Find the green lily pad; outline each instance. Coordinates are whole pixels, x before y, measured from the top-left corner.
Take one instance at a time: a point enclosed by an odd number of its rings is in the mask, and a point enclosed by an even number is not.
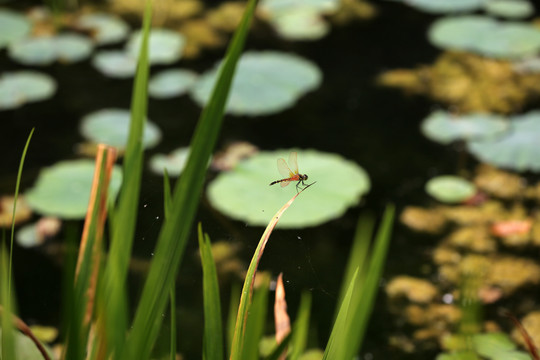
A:
[[[265,19],[270,22],[281,37],[291,40],[315,40],[320,38],[328,33],[330,27],[323,15],[333,14],[339,7],[339,2],[335,0],[262,0],[259,6],[259,10],[265,15]]]
[[[149,94],[153,97],[163,99],[179,96],[187,92],[194,84],[198,75],[192,71],[180,69],[172,69],[159,72],[152,77],[149,82]]]
[[[527,0],[490,0],[485,3],[484,7],[487,12],[493,15],[498,16],[509,18],[525,18],[530,16],[534,14],[534,8],[532,4]]]
[[[85,14],[80,17],[77,22],[78,26],[84,29],[89,29],[95,31],[93,36],[96,43],[101,45],[115,43],[124,40],[127,36],[130,29],[126,22],[119,18],[113,15],[104,13],[94,13],[90,14]]]
[[[484,0],[400,0],[404,3],[419,10],[430,13],[439,14],[452,13],[463,12],[467,12],[474,11],[480,9],[484,2]]]
[[[176,177],[181,174],[187,162],[189,154],[189,147],[179,148],[174,150],[169,154],[157,154],[153,155],[150,159],[149,165],[152,172],[158,175],[163,175],[164,169],[168,169],[167,170],[168,175]]]
[[[309,177],[305,184],[316,183],[301,194],[283,216],[277,226],[283,228],[298,228],[318,225],[343,215],[348,207],[358,204],[362,195],[370,190],[370,181],[366,172],[357,164],[343,158],[339,154],[326,153],[313,150],[302,150],[297,153],[301,173],[306,173]],[[295,182],[286,187],[277,185],[269,186],[270,182],[282,178],[277,169],[277,158],[288,158],[290,150],[279,150],[271,152],[260,152],[248,159],[239,163],[233,170],[220,173],[214,181],[209,185],[207,193],[210,203],[222,213],[251,225],[266,226],[276,212],[296,193]]]
[[[498,332],[499,333],[492,333],[478,334],[473,337],[473,341],[474,347],[478,354],[486,357],[491,358],[502,352],[507,352],[516,349],[517,345],[512,342],[506,334]]]
[[[104,50],[99,52],[93,57],[92,62],[93,66],[104,75],[113,78],[128,78],[133,77],[136,71],[137,60],[122,51],[114,50]]]
[[[6,46],[23,38],[29,34],[31,29],[31,24],[26,17],[18,13],[8,10],[4,9],[0,9],[0,49]]]
[[[93,112],[85,116],[82,120],[80,126],[80,131],[83,136],[95,143],[102,143],[120,148],[126,148],[129,132],[129,128],[131,120],[131,114],[129,110],[109,108]],[[143,144],[144,148],[151,148],[158,144],[161,139],[161,132],[155,124],[147,120],[143,135]]]
[[[532,111],[526,114],[512,117],[509,125],[509,129],[502,137],[487,140],[467,141],[468,150],[480,160],[487,163],[500,167],[521,171],[540,171],[540,148],[539,144],[540,134],[540,111]]]
[[[474,184],[462,178],[455,176],[439,176],[429,180],[426,184],[425,189],[428,194],[440,201],[446,203],[459,203],[473,196],[477,192]]]
[[[429,40],[434,45],[446,49],[462,50],[474,52],[484,56],[496,58],[509,59],[520,58],[535,55],[540,49],[540,30],[528,23],[510,22],[500,22],[485,16],[465,15],[443,18],[435,21],[428,31]]]
[[[14,331],[14,343],[16,354],[16,360],[39,360],[44,358],[32,340],[27,336],[18,331]],[[43,344],[44,347],[50,359],[55,359],[53,352],[47,344]],[[2,335],[2,330],[0,327],[0,338]],[[1,344],[0,346],[0,352],[1,350]]]
[[[322,76],[318,67],[311,62],[296,55],[270,51],[244,53],[239,61],[226,108],[226,112],[237,115],[265,115],[275,113],[290,107],[302,96],[307,92],[315,89],[320,85]],[[212,69],[203,74],[192,89],[190,93],[194,100],[202,107],[207,103],[216,80],[219,64]]]
[[[21,106],[27,102],[34,102],[44,100],[53,96],[57,87],[55,80],[49,76],[45,74],[33,71],[16,71],[2,74],[0,78],[0,110],[9,109],[13,109]]]
[[[25,192],[26,199],[30,207],[35,211],[45,215],[56,216],[65,219],[82,219],[86,214],[94,172],[94,162],[90,160],[75,160],[73,161],[64,161],[56,164],[41,171],[34,186]],[[122,176],[121,168],[115,165],[112,176],[109,191],[109,199],[113,200],[116,196],[121,186]]]
[[[170,64],[178,61],[181,57],[185,43],[184,37],[179,33],[171,30],[163,29],[151,29],[149,37],[149,45],[148,49],[149,55],[149,60],[150,64]],[[142,38],[140,31],[137,31],[132,34],[125,47],[126,53],[130,56],[136,59],[139,55]]]
[[[424,135],[432,140],[443,144],[447,144],[457,140],[463,140],[470,139],[475,140],[485,138],[489,138],[504,133],[508,128],[508,123],[504,117],[491,114],[481,114],[481,113],[459,116],[443,111],[435,111],[427,118],[422,122],[421,129]]]
[[[81,61],[87,58],[91,53],[93,49],[93,44],[88,38],[77,34],[70,34],[66,33],[53,36],[28,38],[11,44],[8,49],[9,56],[14,60],[26,65],[48,65],[56,61],[64,63],[71,63]]]

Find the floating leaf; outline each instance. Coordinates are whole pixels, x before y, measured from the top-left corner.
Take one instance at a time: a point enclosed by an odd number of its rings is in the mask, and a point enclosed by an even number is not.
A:
[[[301,167],[300,172],[308,173],[309,179],[307,183],[318,182],[303,193],[300,200],[288,209],[287,214],[280,221],[279,226],[285,228],[297,228],[317,225],[342,216],[348,207],[358,204],[361,196],[369,191],[370,183],[367,173],[354,162],[347,160],[336,154],[319,152],[314,150],[303,150],[298,152],[298,160]],[[212,205],[222,212],[234,218],[245,222],[250,225],[266,225],[273,213],[287,202],[296,191],[294,183],[284,188],[277,185],[267,186],[271,181],[281,178],[276,165],[278,157],[288,158],[289,150],[281,150],[272,152],[261,152],[237,165],[233,170],[221,173],[209,186],[207,194]]]
[[[534,8],[532,4],[527,0],[490,0],[485,3],[484,7],[487,12],[493,15],[498,16],[509,18],[525,18],[530,16],[534,14]]]
[[[38,37],[28,38],[10,45],[8,49],[9,56],[14,60],[26,65],[49,65],[55,61],[59,61],[63,63],[71,63],[80,61],[86,59],[91,53],[93,49],[93,44],[89,39],[81,35],[67,33],[54,36]]]
[[[15,12],[4,9],[0,9],[0,49],[6,46],[23,38],[29,34],[31,29],[31,23],[22,15]]]
[[[439,176],[434,178],[433,178],[426,183],[426,192],[441,202],[450,203],[456,203],[464,201],[474,195],[476,191],[474,184],[462,178],[455,176]]]
[[[326,35],[329,30],[329,26],[323,16],[336,12],[339,6],[339,2],[335,0],[262,0],[259,6],[260,11],[264,14],[265,18],[273,25],[280,36],[287,39],[296,40],[313,40],[318,39]]]
[[[61,221],[54,217],[44,217],[37,222],[32,224],[25,225],[19,229],[16,235],[16,240],[18,245],[26,248],[38,246],[44,243],[46,239],[51,237],[55,235],[60,231],[61,225]]]
[[[137,60],[122,51],[114,50],[109,50],[107,51],[100,51],[93,57],[92,62],[93,66],[106,76],[117,78],[128,78],[134,76],[137,65]]]
[[[124,148],[126,147],[131,119],[131,114],[129,110],[109,108],[93,112],[87,115],[81,120],[80,130],[81,134],[86,138],[96,143],[102,143],[119,148]],[[158,144],[161,139],[161,132],[155,124],[147,120],[143,136],[143,144],[144,148],[150,148]]]
[[[508,123],[503,117],[495,115],[478,113],[474,114],[459,116],[443,111],[435,111],[427,118],[423,122],[421,126],[421,130],[426,137],[443,144],[447,144],[457,140],[470,139],[476,139],[489,138],[502,133],[508,129]]]
[[[471,51],[489,57],[508,59],[524,57],[533,55],[540,50],[540,30],[529,24],[516,22],[500,22],[485,16],[468,15],[464,16],[447,17],[435,21],[428,31],[429,41],[436,46],[446,49],[453,49]]]
[[[521,171],[529,170],[534,171],[540,171],[540,148],[538,139],[540,139],[540,111],[532,111],[526,114],[512,117],[510,123],[508,132],[503,136],[495,139],[472,141],[468,141],[468,150],[480,160],[489,164],[505,168]]]
[[[486,357],[491,358],[502,352],[505,352],[513,350],[517,347],[509,338],[506,334],[502,333],[495,333],[478,334],[473,337],[473,341],[474,347],[478,354]]]
[[[175,149],[169,155],[163,154],[156,154],[151,157],[149,165],[152,172],[159,175],[163,175],[165,168],[169,176],[179,176],[183,170],[187,161],[189,154],[189,147]]]
[[[127,36],[130,29],[126,22],[119,18],[113,15],[104,13],[94,13],[90,14],[83,14],[78,20],[77,25],[84,29],[89,29],[94,31],[93,37],[96,43],[101,45],[115,43],[124,40]]]
[[[181,34],[174,31],[163,29],[154,29],[150,31],[148,49],[149,60],[150,64],[170,64],[178,61],[181,57],[183,49],[185,44],[185,40]],[[136,31],[131,36],[125,48],[127,54],[134,58],[137,58],[139,54],[142,37],[140,31]]]
[[[321,81],[321,72],[315,64],[296,55],[270,51],[263,52],[247,52],[243,54],[238,64],[227,105],[227,112],[237,115],[259,115],[275,113],[292,106],[305,93],[318,87]],[[199,80],[191,90],[191,95],[199,105],[204,106],[208,100],[214,85],[219,65],[218,63],[214,68],[201,76]]]
[[[4,73],[0,78],[0,110],[5,109],[13,109],[23,105],[27,102],[34,102],[44,100],[53,96],[56,91],[57,86],[55,80],[49,76],[45,74],[33,71],[18,71],[16,72]]]
[[[42,214],[68,219],[82,219],[86,213],[90,195],[95,165],[93,161],[89,160],[76,160],[72,161],[64,161],[42,170],[39,175],[35,185],[25,193],[27,201],[30,207]],[[114,199],[120,188],[121,182],[121,170],[119,166],[115,166],[112,176],[109,191],[109,198]]]
[[[446,13],[467,12],[477,10],[484,4],[484,0],[400,0],[404,3],[419,10],[424,11],[430,13],[441,14]]]
[[[152,97],[164,99],[182,95],[188,91],[195,82],[198,75],[192,71],[180,69],[172,69],[159,72],[152,77],[149,82],[149,93]]]

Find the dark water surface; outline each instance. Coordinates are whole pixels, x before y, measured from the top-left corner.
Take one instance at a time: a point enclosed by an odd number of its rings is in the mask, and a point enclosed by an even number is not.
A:
[[[426,42],[426,30],[433,17],[392,2],[379,2],[379,17],[371,21],[334,28],[324,39],[313,42],[286,42],[275,37],[267,30],[251,35],[247,49],[273,49],[294,52],[317,63],[325,75],[321,88],[303,97],[295,107],[275,115],[255,118],[226,116],[217,148],[235,140],[249,141],[262,149],[297,147],[339,153],[364,167],[372,179],[372,189],[360,206],[350,209],[344,217],[315,228],[275,232],[262,259],[261,269],[284,274],[289,305],[293,319],[301,290],[310,289],[314,295],[312,323],[316,329],[310,336],[323,349],[329,333],[341,277],[358,216],[366,210],[380,217],[386,204],[392,202],[398,206],[398,214],[404,205],[425,203],[423,184],[430,176],[455,172],[456,156],[454,151],[428,141],[419,133],[419,123],[436,105],[421,97],[409,97],[398,91],[380,88],[375,85],[375,77],[385,69],[410,68],[433,61],[439,52]],[[78,133],[78,123],[84,114],[106,107],[129,108],[132,80],[109,79],[99,74],[87,61],[73,65],[56,65],[38,69],[55,77],[60,85],[53,100],[26,105],[18,110],[0,112],[3,129],[0,133],[1,168],[0,189],[2,193],[12,192],[21,151],[30,129],[36,127],[25,166],[22,190],[30,187],[42,167],[73,157],[74,144],[84,141]],[[22,318],[29,322],[55,325],[59,324],[61,266],[54,260],[36,250],[24,250],[17,247],[15,251],[15,271],[19,309]],[[189,359],[199,357],[202,319],[200,266],[196,257],[197,243],[194,237],[188,244],[178,279],[179,324],[180,350]],[[149,100],[149,118],[159,125],[164,135],[163,143],[147,153],[166,152],[189,143],[201,109],[186,96],[172,100]],[[138,258],[150,258],[161,223],[162,213],[162,178],[148,173],[144,175],[140,217],[134,252]],[[384,279],[399,273],[418,274],[429,261],[427,241],[414,239],[403,227],[396,223]],[[202,221],[212,240],[228,240],[242,245],[242,258],[248,262],[263,230],[230,220],[214,212],[203,199],[196,221]],[[410,356],[391,349],[387,344],[389,334],[398,332],[385,308],[385,297],[381,291],[362,351],[376,359],[433,358],[434,353]],[[221,51],[205,52],[200,60],[179,61],[179,66],[204,71],[223,55]],[[3,71],[24,68],[6,58],[5,50],[0,53],[0,67]],[[130,283],[134,297],[141,291],[140,277],[133,276]],[[223,310],[225,314],[228,305],[225,299]]]

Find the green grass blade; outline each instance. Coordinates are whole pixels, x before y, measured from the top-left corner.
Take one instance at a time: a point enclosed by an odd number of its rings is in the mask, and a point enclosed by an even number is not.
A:
[[[126,287],[125,287],[135,231],[137,214],[139,207],[139,198],[142,174],[143,152],[142,138],[147,114],[147,88],[149,73],[148,48],[148,39],[152,15],[150,1],[147,0],[143,21],[141,50],[139,55],[137,71],[134,82],[131,107],[131,119],[130,130],[123,163],[123,182],[112,226],[112,235],[108,261],[103,280],[103,286],[100,292],[101,301],[104,305],[107,334],[107,341],[110,350],[122,348],[127,330],[127,312]],[[162,294],[167,300],[168,290],[166,294]]]
[[[240,357],[243,360],[247,360],[258,359],[259,351],[259,344],[264,332],[266,321],[270,279],[269,276],[265,276],[259,287],[254,291],[253,298],[246,324],[242,350]],[[264,274],[258,273],[258,277]]]
[[[290,343],[293,336],[292,332],[288,333],[279,345],[278,343],[272,352],[264,359],[267,360],[278,360],[286,349],[289,344]]]
[[[9,261],[8,267],[9,267],[7,276],[8,284],[8,291],[10,294],[11,290],[12,266],[13,252],[14,238],[15,220],[16,208],[22,174],[23,167],[27,152],[32,136],[34,132],[35,128],[32,129],[28,137],[24,148],[22,154],[20,162],[17,176],[13,207],[11,230]]]
[[[240,56],[254,11],[256,0],[250,0],[243,17],[230,45],[220,71],[220,75],[208,104],[203,111],[191,143],[189,160],[181,177],[177,182],[173,196],[170,217],[166,219],[159,236],[154,256],[133,323],[132,330],[128,337],[126,346],[121,358],[128,360],[147,358],[157,337],[161,323],[161,315],[166,305],[168,292],[175,277],[190,233],[202,190],[208,161],[220,130],[225,105],[237,62]]]
[[[291,341],[292,348],[289,356],[289,360],[297,360],[301,356],[305,349],[307,341],[309,329],[309,324],[312,300],[311,293],[307,292],[303,292],[301,298],[300,304],[297,316],[297,318],[293,327],[293,333]]]
[[[228,358],[231,353],[231,349],[233,342],[234,335],[237,315],[239,309],[241,289],[238,283],[234,282],[232,286],[230,295],[229,308],[227,319],[227,340]]]
[[[16,359],[15,346],[15,335],[12,316],[13,306],[13,298],[9,287],[10,283],[8,276],[9,272],[9,266],[7,253],[4,242],[2,241],[0,252],[0,282],[1,280],[0,289],[0,299],[2,307],[0,314],[1,316],[1,323],[2,327],[0,332],[1,338],[1,351],[2,359]]]
[[[177,349],[176,343],[177,339],[176,320],[176,300],[175,302],[176,294],[175,296],[176,291],[173,285],[170,291],[170,308],[171,324],[170,337],[171,341],[170,348],[170,360],[176,360],[176,347]]]
[[[165,168],[164,173],[164,214],[165,218],[168,218],[170,213],[172,204],[172,199],[171,190],[170,179],[167,171]]]
[[[204,317],[204,324],[203,352],[205,360],[214,360],[223,359],[223,339],[219,287],[216,267],[214,262],[210,240],[207,234],[203,234],[201,223],[199,223],[198,230],[198,237],[201,260],[203,271]]]

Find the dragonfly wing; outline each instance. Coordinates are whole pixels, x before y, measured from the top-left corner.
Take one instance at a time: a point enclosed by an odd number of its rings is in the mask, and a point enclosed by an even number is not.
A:
[[[284,178],[289,178],[293,175],[294,175],[289,168],[286,162],[283,158],[281,158],[277,160],[277,167],[279,172],[282,176]]]
[[[283,181],[280,183],[281,187],[285,187],[291,183],[291,181]]]
[[[297,156],[297,152],[294,151],[290,153],[289,157],[289,161],[288,163],[291,170],[292,170],[291,175],[295,175],[299,173],[298,169]]]

